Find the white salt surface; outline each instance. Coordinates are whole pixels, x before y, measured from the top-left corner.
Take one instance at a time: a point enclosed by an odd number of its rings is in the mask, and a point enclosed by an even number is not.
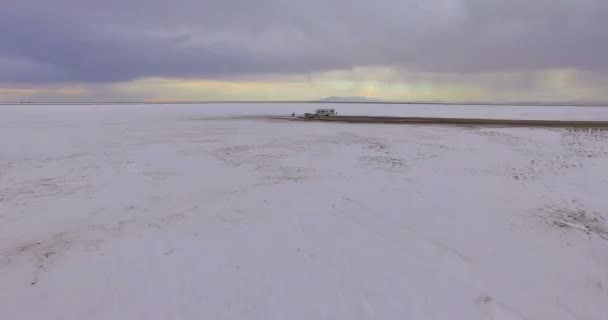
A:
[[[217,117],[231,115],[287,114],[308,111],[315,105],[225,105],[133,106],[0,106],[0,313],[3,319],[467,319],[606,319],[608,308],[608,131],[591,130],[320,123]],[[517,117],[571,119],[608,119],[608,109],[573,107],[462,107],[456,114],[452,106],[408,106],[408,110],[392,106],[346,105],[336,107],[341,114],[402,115],[480,117]]]

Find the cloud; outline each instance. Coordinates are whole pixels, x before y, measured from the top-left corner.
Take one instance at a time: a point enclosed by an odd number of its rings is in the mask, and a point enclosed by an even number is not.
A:
[[[226,79],[273,74],[291,75],[343,70],[368,66],[382,66],[422,73],[464,73],[531,72],[553,69],[571,69],[608,72],[608,2],[599,0],[435,0],[382,0],[374,2],[359,0],[253,0],[132,0],[128,1],[22,0],[3,5],[0,15],[0,30],[4,31],[0,44],[0,83],[100,83],[123,82],[145,78]]]
[[[357,96],[380,97],[386,100],[405,101],[497,102],[542,101],[575,101],[579,102],[608,101],[608,76],[601,73],[569,69],[529,72],[515,72],[481,73],[413,72],[397,68],[385,67],[359,67],[347,70],[311,73],[304,75],[269,75],[262,78],[257,76],[226,79],[190,79],[150,78],[114,83],[97,83],[74,85],[55,85],[41,84],[25,86],[0,87],[0,101],[32,101],[59,102],[102,101],[223,101],[254,100],[258,101],[275,100],[314,100],[331,96]]]

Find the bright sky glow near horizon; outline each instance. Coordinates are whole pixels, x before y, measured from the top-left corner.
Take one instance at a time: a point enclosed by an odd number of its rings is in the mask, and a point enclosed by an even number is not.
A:
[[[594,0],[382,0],[378,1],[348,0],[321,1],[280,0],[183,0],[171,1],[149,0],[83,2],[75,0],[25,0],[4,2],[0,15],[0,101],[170,101],[209,100],[312,100],[332,96],[362,96],[401,101],[608,101],[608,1]]]

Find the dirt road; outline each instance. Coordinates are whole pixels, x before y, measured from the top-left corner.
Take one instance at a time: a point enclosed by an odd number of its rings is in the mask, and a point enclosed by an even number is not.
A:
[[[429,117],[398,117],[376,116],[331,116],[312,118],[297,117],[296,120],[313,121],[344,122],[355,123],[383,123],[406,124],[446,124],[469,125],[497,125],[514,126],[537,127],[562,127],[595,128],[608,128],[608,121],[584,120],[544,120],[522,119],[490,119],[468,118],[451,118]]]

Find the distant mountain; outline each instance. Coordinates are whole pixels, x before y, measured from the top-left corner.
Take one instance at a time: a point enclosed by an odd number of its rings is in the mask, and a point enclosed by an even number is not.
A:
[[[322,99],[318,101],[325,102],[384,102],[386,101],[378,98],[376,98],[354,96],[352,97],[329,97]]]

